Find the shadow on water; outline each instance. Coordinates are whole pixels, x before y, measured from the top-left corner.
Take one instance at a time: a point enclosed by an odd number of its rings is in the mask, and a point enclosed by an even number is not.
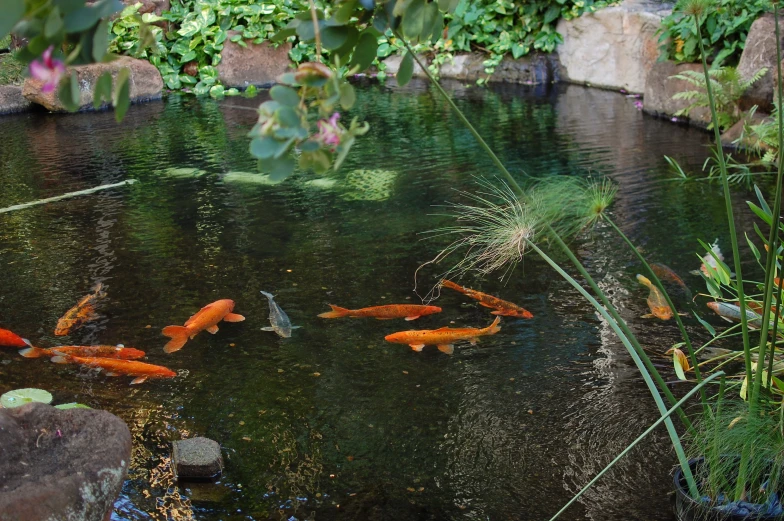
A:
[[[17,356],[11,349],[0,353],[0,392],[31,386],[52,390],[58,402],[77,401],[112,411],[127,421],[134,435],[132,469],[112,519],[304,519],[345,520],[546,519],[657,417],[655,408],[627,355],[607,325],[537,258],[527,257],[510,280],[465,278],[466,284],[517,302],[533,312],[534,320],[502,320],[502,331],[474,346],[459,346],[454,356],[384,343],[384,335],[411,325],[403,322],[316,318],[330,303],[353,307],[419,300],[413,292],[415,269],[447,243],[442,239],[423,241],[418,234],[449,222],[434,205],[456,200],[494,167],[445,104],[422,82],[402,88],[367,83],[360,90],[357,112],[371,124],[372,132],[358,143],[341,172],[321,180],[302,173],[276,187],[255,172],[246,137],[261,98],[216,101],[181,97],[132,107],[122,125],[115,124],[111,113],[67,115],[29,114],[6,117],[0,127],[0,207],[130,178],[141,181],[133,186],[0,216],[0,261],[4,274],[0,323],[44,347],[66,343],[119,343],[147,350],[147,361],[171,367],[179,377],[128,387],[128,380]],[[462,108],[516,176],[609,175],[621,185],[613,217],[652,260],[669,264],[698,291],[699,279],[687,273],[696,266],[697,239],[726,241],[720,191],[710,184],[669,184],[665,152],[695,170],[705,160],[707,137],[702,133],[645,117],[621,94],[578,87],[538,88],[495,86],[487,90],[449,83]],[[675,461],[664,433],[659,431],[609,474],[568,514],[569,518],[670,520],[669,475]],[[678,338],[673,324],[643,320],[646,292],[635,282],[636,260],[602,227],[586,232],[573,245],[670,378],[674,379],[662,353]],[[197,434],[217,439],[225,449],[226,473],[218,485],[175,485],[169,458],[169,441]],[[174,355],[163,354],[162,326],[182,323],[201,306],[219,298],[233,298],[247,322],[223,325],[214,337],[203,332]],[[99,320],[62,339],[52,336],[56,319],[98,280],[108,289]],[[415,327],[486,326],[491,315],[456,293],[443,293],[437,302],[445,312],[417,320]],[[259,329],[267,324],[267,302],[258,290],[270,291],[298,328],[288,340]],[[419,287],[433,285],[442,266],[420,272]]]

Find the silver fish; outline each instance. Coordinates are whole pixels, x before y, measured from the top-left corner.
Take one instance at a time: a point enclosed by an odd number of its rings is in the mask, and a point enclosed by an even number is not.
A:
[[[280,337],[287,338],[291,337],[292,325],[287,315],[277,304],[273,299],[273,295],[264,291],[259,291],[268,299],[270,311],[269,318],[272,327],[261,328],[265,331],[275,331]]]

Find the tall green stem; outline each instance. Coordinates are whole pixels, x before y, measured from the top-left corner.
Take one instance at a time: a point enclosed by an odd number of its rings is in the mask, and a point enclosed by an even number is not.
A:
[[[650,375],[643,364],[642,359],[638,356],[629,339],[624,333],[616,320],[611,317],[607,310],[576,281],[569,275],[553,260],[533,242],[528,241],[529,246],[533,249],[563,278],[570,284],[587,300],[591,303],[614,331],[626,348],[648,387],[661,416],[667,415],[667,409]],[[679,437],[671,420],[668,416],[664,422],[689,488],[690,493],[693,498],[698,498],[699,494]]]
[[[675,306],[660,280],[644,257],[628,238],[614,222],[607,215],[603,215],[604,220],[613,228],[635,254],[646,269],[648,274],[664,296],[673,313],[674,320],[675,319],[687,348],[692,366],[695,372],[695,377],[698,384],[702,381],[701,371],[700,371],[695,352],[689,337]],[[702,387],[700,392],[702,405],[705,413],[709,413],[710,409],[708,406],[704,389]]]

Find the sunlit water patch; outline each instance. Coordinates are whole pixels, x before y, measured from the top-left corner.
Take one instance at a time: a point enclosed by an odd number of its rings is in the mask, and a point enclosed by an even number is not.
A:
[[[384,341],[385,334],[410,328],[487,327],[493,316],[457,292],[444,292],[435,303],[445,310],[414,322],[316,318],[332,304],[353,308],[392,303],[414,303],[435,284],[448,264],[415,270],[448,244],[448,239],[423,240],[421,233],[450,223],[440,205],[458,200],[494,167],[450,110],[425,84],[414,82],[404,89],[374,85],[361,87],[356,112],[372,125],[339,172],[321,178],[301,173],[279,184],[256,172],[246,137],[260,99],[215,101],[182,97],[132,107],[123,123],[116,126],[110,113],[68,115],[28,114],[5,117],[0,125],[0,207],[135,178],[135,185],[0,216],[0,262],[4,275],[0,301],[0,324],[45,347],[66,343],[121,343],[148,351],[146,361],[171,367],[179,376],[130,387],[128,377],[112,378],[73,366],[19,357],[13,349],[0,352],[0,393],[25,386],[52,390],[56,403],[76,401],[115,412],[129,424],[134,440],[131,470],[113,519],[270,519],[519,520],[546,519],[658,416],[652,401],[619,341],[586,303],[537,258],[527,256],[509,280],[465,278],[462,283],[519,303],[534,314],[533,320],[503,319],[501,332],[447,356],[430,346],[420,353]],[[727,241],[720,192],[713,184],[672,184],[663,154],[673,156],[694,170],[708,155],[706,134],[646,117],[623,95],[571,86],[555,88],[453,86],[459,104],[516,176],[611,176],[620,186],[612,215],[652,261],[667,263],[699,291],[700,279],[687,273],[696,266],[697,239]],[[671,520],[668,494],[674,458],[664,433],[659,431],[605,477],[567,517],[600,520]],[[642,319],[647,292],[633,278],[640,268],[618,239],[601,227],[584,232],[572,245],[649,349],[669,380],[675,380],[663,352],[679,338],[673,324]],[[170,441],[198,435],[214,438],[224,447],[226,470],[219,484],[175,484],[169,454]],[[220,298],[232,298],[246,322],[221,324],[218,334],[201,333],[173,355],[163,353],[162,327],[183,322],[204,305]],[[98,281],[107,289],[97,320],[63,338],[52,335],[57,319]],[[259,290],[270,291],[296,327],[290,339],[268,331],[268,303]],[[686,322],[698,338],[703,334],[693,321]]]

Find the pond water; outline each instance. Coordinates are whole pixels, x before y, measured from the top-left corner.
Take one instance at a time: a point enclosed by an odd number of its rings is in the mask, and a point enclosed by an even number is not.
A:
[[[0,352],[0,392],[27,386],[52,390],[56,403],[76,401],[114,412],[128,422],[134,437],[132,468],[112,519],[536,520],[548,518],[657,417],[653,402],[623,347],[588,304],[539,259],[529,255],[509,279],[465,277],[464,284],[513,301],[532,311],[533,320],[504,319],[501,332],[447,356],[431,346],[420,353],[383,341],[386,334],[405,329],[488,325],[491,315],[456,292],[443,293],[436,302],[444,312],[414,322],[316,318],[330,303],[353,308],[399,302],[420,303],[414,291],[414,271],[447,244],[442,240],[423,240],[421,233],[449,223],[436,205],[456,201],[494,168],[464,127],[426,84],[414,82],[405,88],[367,84],[360,89],[357,110],[373,128],[355,147],[342,171],[325,181],[302,174],[273,187],[255,172],[246,136],[262,98],[214,100],[179,97],[132,107],[122,125],[114,124],[112,113],[67,115],[30,113],[0,120],[0,207],[128,179],[140,181],[132,186],[0,215],[0,264],[4,272],[0,303],[0,324],[41,345],[121,343],[148,351],[146,361],[171,367],[179,377],[129,386],[130,377],[109,377],[42,359],[24,359],[9,348]],[[514,174],[540,177],[560,174],[611,176],[621,187],[611,214],[651,260],[670,265],[698,292],[698,239],[728,244],[720,188],[706,183],[674,184],[663,155],[675,156],[688,169],[698,169],[707,155],[708,134],[645,116],[622,94],[570,86],[543,88],[496,86],[485,89],[448,84],[461,106]],[[565,519],[669,521],[673,454],[663,429],[649,438],[566,514]],[[677,380],[663,352],[679,338],[674,323],[645,320],[647,291],[634,280],[641,267],[617,237],[601,226],[581,235],[571,244],[638,333],[669,381]],[[171,480],[170,441],[199,435],[218,440],[225,449],[226,471],[217,485],[178,485]],[[161,327],[182,323],[204,304],[230,297],[246,322],[221,325],[217,335],[202,333],[175,354],[164,354]],[[107,288],[99,319],[64,338],[52,336],[57,319],[98,281]],[[259,329],[269,325],[267,300],[258,291],[270,291],[298,328],[287,340]],[[418,287],[435,284],[437,270],[422,270]],[[686,323],[698,339],[706,336],[691,318]],[[738,209],[748,194],[738,193]]]

